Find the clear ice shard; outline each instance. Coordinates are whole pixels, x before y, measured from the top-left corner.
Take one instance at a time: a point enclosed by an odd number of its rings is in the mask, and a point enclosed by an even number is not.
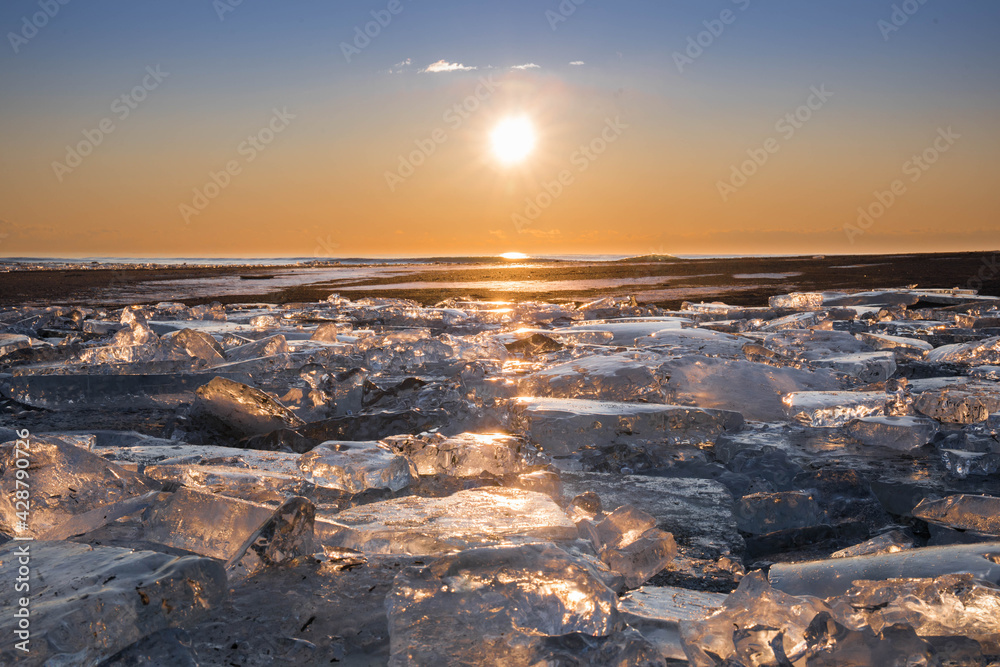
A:
[[[972,531],[982,534],[1000,537],[1000,497],[961,494],[935,500],[925,498],[913,509],[913,516],[928,522],[963,531]]]
[[[827,367],[855,378],[865,383],[875,383],[882,382],[893,376],[897,369],[895,355],[891,352],[867,352],[854,354],[832,355],[817,361],[812,362],[820,366]]]
[[[932,388],[921,392],[913,402],[913,408],[920,413],[946,423],[971,424],[986,421],[992,413],[1000,409],[1000,391],[995,384],[975,381],[936,388]]]
[[[791,665],[861,667],[884,664],[932,665],[936,652],[932,645],[918,637],[910,627],[886,627],[877,632],[867,624],[864,616],[842,600],[825,601],[809,596],[796,597],[771,587],[762,573],[754,572],[743,578],[736,592],[729,596],[721,610],[702,620],[684,621],[680,624],[683,645],[692,667],[708,667],[736,665],[764,667],[787,667]]]
[[[267,357],[273,357],[288,354],[290,349],[284,335],[277,334],[231,349],[225,353],[229,361],[235,362]]]
[[[452,436],[445,436],[439,433],[391,436],[381,442],[413,462],[419,475],[426,476],[442,475],[456,477],[476,477],[484,473],[500,476],[528,472],[537,459],[537,450],[523,439],[505,434],[490,434],[462,433]]]
[[[317,549],[315,537],[315,507],[311,501],[302,497],[290,497],[279,506],[268,520],[246,538],[243,544],[227,561],[226,568],[239,577],[251,576],[265,568],[293,564],[297,559],[310,557]]]
[[[698,328],[678,328],[662,330],[636,341],[637,347],[644,347],[655,348],[662,352],[736,358],[742,356],[742,346],[753,341],[747,338],[721,332]]]
[[[721,608],[728,595],[695,591],[669,586],[648,586],[630,592],[619,600],[619,608],[624,620],[644,637],[655,645],[662,655],[673,660],[687,661],[680,638],[679,622],[701,620]]]
[[[564,335],[573,336],[577,334],[598,333],[605,333],[612,334],[606,340],[609,344],[633,346],[638,340],[664,330],[678,330],[685,324],[691,324],[692,320],[684,318],[668,317],[666,318],[633,318],[626,321],[588,322],[568,327],[554,329],[552,333],[560,338]],[[581,342],[596,342],[602,338],[590,341],[585,338]]]
[[[738,502],[736,512],[737,524],[740,531],[754,535],[762,535],[774,532],[805,528],[823,523],[825,516],[819,503],[813,493],[802,491],[787,491],[770,493],[754,493],[743,496]]]
[[[929,361],[939,363],[955,363],[971,365],[991,365],[1000,364],[1000,336],[966,343],[955,343],[938,347],[929,352],[926,358]]]
[[[876,350],[891,351],[899,358],[910,359],[923,359],[934,348],[930,343],[916,338],[897,336],[867,332],[863,332],[855,335],[857,339]]]
[[[898,552],[787,564],[779,563],[770,568],[768,578],[774,587],[791,595],[809,595],[826,598],[843,595],[853,582],[859,580],[881,581],[888,579],[915,578],[934,578],[949,574],[968,573],[993,585],[1000,585],[1000,542],[926,547]]]
[[[153,506],[142,518],[142,534],[145,541],[184,550],[224,561],[228,561],[239,552],[250,535],[254,534],[275,513],[272,508],[218,495],[208,494],[181,488]]]
[[[858,556],[873,555],[893,553],[914,548],[915,546],[913,537],[899,530],[893,530],[859,544],[832,553],[830,558],[844,558]]]
[[[596,551],[600,553],[608,549],[620,549],[637,540],[642,534],[656,526],[656,518],[649,514],[630,506],[622,506],[609,514],[598,523],[587,525],[587,532]]]
[[[638,475],[621,475],[610,473],[583,473],[562,471],[561,476],[567,497],[587,493],[598,498],[606,508],[615,508],[625,505],[632,506],[655,517],[657,528],[670,532],[687,553],[699,558],[716,559],[723,555],[743,553],[744,543],[738,532],[733,498],[729,491],[716,481],[704,479],[667,478]]]
[[[605,445],[619,440],[679,443],[697,443],[714,440],[717,435],[725,431],[738,429],[744,421],[739,412],[678,406],[569,399],[522,397],[516,400],[515,407],[516,418],[523,429],[543,451],[556,456],[567,456],[583,447]]]
[[[351,493],[360,493],[370,489],[384,489],[398,491],[410,485],[413,480],[410,463],[405,457],[393,453],[376,442],[328,441],[301,455],[299,466],[305,477],[317,485],[341,490]]]
[[[845,429],[851,437],[866,445],[884,447],[905,452],[917,449],[931,442],[939,428],[938,422],[932,419],[908,416],[876,416],[863,418],[849,422]]]
[[[226,362],[221,345],[210,335],[201,331],[190,329],[183,329],[163,336],[160,340],[159,349],[154,357],[154,360],[192,359],[198,361],[200,365],[213,366]]]
[[[793,392],[785,395],[782,400],[786,408],[786,412],[789,417],[801,423],[815,427],[831,427],[842,426],[851,420],[871,416],[885,415],[894,398],[885,392],[811,391],[809,392]]]
[[[762,344],[767,348],[785,356],[811,361],[818,361],[843,355],[870,353],[873,349],[847,332],[838,331],[803,329],[791,329],[768,335]]]
[[[220,377],[216,377],[196,390],[197,400],[192,408],[192,414],[200,417],[205,416],[221,425],[223,428],[242,436],[264,434],[284,428],[293,428],[304,425],[303,421],[278,401],[259,389],[237,382]]]
[[[772,308],[778,308],[800,310],[817,310],[823,307],[824,297],[822,293],[814,293],[793,293],[769,297],[768,305]]]
[[[0,394],[29,406],[59,411],[85,410],[94,408],[127,407],[133,408],[150,407],[175,407],[192,400],[195,390],[219,374],[192,373],[162,374],[151,373],[147,374],[86,374],[20,375],[0,380]],[[249,379],[245,376],[231,376],[227,377]]]
[[[971,475],[988,476],[1000,471],[1000,454],[996,453],[974,452],[944,449],[940,451],[943,464],[948,469],[949,473],[958,479],[965,479]]]
[[[834,373],[826,369],[812,370],[791,368],[776,368],[768,365],[741,360],[723,359],[709,357],[689,356],[666,361],[657,368],[657,375],[663,378],[663,387],[666,394],[667,402],[709,408],[730,410],[742,413],[745,419],[759,421],[779,421],[785,418],[784,407],[781,401],[782,395],[793,392],[838,390],[841,386]]]
[[[607,548],[600,552],[601,558],[613,572],[623,576],[625,588],[638,588],[666,567],[677,555],[677,547],[672,534],[653,528],[644,532],[635,540],[616,548]]]
[[[677,549],[672,535],[656,528],[656,518],[631,506],[621,506],[598,522],[584,521],[580,524],[588,535],[595,550],[612,571],[621,575],[627,588],[637,588],[663,569],[677,556]]]
[[[658,381],[648,366],[627,353],[611,355],[591,355],[542,369],[520,380],[519,390],[522,395],[622,401],[633,401],[662,402],[662,392]]]
[[[342,511],[317,523],[317,534],[325,546],[344,547],[371,554],[434,555],[476,546],[504,544],[541,539],[556,541],[577,539],[577,527],[554,501],[546,495],[519,489],[497,488],[482,488],[462,491],[443,498],[430,498],[411,496],[366,504]]]
[[[143,495],[158,489],[153,480],[124,469],[88,451],[57,439],[31,436],[28,440],[28,450],[17,450],[13,442],[0,446],[0,531],[9,535],[41,536],[77,515],[122,500]],[[29,481],[30,495],[27,525],[22,525],[17,513],[24,509],[24,503],[18,508],[15,492],[26,483],[18,477],[18,460],[30,462],[26,469]]]
[[[985,655],[1000,655],[1000,625],[997,615],[1000,610],[1000,589],[977,580],[970,574],[953,574],[934,578],[891,579],[883,581],[857,580],[844,596],[845,601],[865,616],[868,624],[877,632],[895,625],[905,625],[913,628],[917,635],[923,637],[966,637],[979,643]]]
[[[4,357],[18,350],[32,347],[30,337],[24,335],[5,333],[0,333],[0,358]]]
[[[392,655],[389,664],[394,667],[440,664],[489,665],[539,664],[539,643],[545,638],[576,634],[603,638],[623,629],[615,592],[605,586],[588,562],[573,558],[552,544],[537,543],[524,545],[478,548],[442,557],[430,565],[402,570],[386,599]]]
[[[25,653],[15,648],[18,595],[0,595],[0,630],[8,639],[0,648],[0,663],[8,665],[67,665],[93,666],[146,636],[170,627],[192,627],[206,611],[218,605],[226,594],[227,578],[221,562],[194,556],[178,557],[160,553],[111,547],[96,547],[69,542],[34,541],[26,543],[12,542],[0,547],[0,572],[10,583],[16,579],[21,549],[28,552],[32,571],[30,582],[30,653]]]

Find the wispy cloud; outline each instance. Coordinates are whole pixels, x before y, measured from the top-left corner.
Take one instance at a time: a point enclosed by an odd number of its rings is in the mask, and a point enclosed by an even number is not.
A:
[[[573,61],[569,63],[572,66],[581,66],[585,65],[585,61],[581,61],[577,60],[579,61]]]
[[[540,69],[539,65],[532,63],[527,63],[527,64],[512,66],[511,69],[514,70],[523,70],[536,69]]]
[[[408,69],[412,64],[412,58],[407,58],[402,61],[393,65],[393,67],[387,70],[389,74],[398,74],[402,73]]]
[[[468,71],[478,69],[475,67],[457,63],[450,63],[445,60],[440,60],[420,71],[424,73],[439,73],[461,71]]]

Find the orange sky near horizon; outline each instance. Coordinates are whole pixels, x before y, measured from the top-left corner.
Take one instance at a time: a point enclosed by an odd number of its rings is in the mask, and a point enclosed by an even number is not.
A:
[[[382,71],[327,80],[312,72],[297,82],[256,90],[249,80],[233,90],[214,90],[204,77],[177,64],[128,118],[119,119],[108,103],[144,78],[142,67],[120,67],[107,85],[52,92],[26,83],[19,102],[5,101],[0,162],[0,256],[277,257],[492,255],[514,251],[530,254],[710,254],[867,253],[975,250],[1000,248],[996,159],[1000,152],[997,90],[919,100],[920,76],[886,76],[885,87],[840,82],[826,70],[761,86],[759,80],[707,85],[679,76],[668,59],[618,56],[591,67],[487,68],[438,74]],[[534,151],[520,164],[503,165],[489,149],[490,132],[511,115],[530,118],[538,137]],[[115,127],[76,167],[68,168],[67,147],[79,146],[108,117]],[[808,119],[795,125],[781,119],[805,109]],[[247,137],[267,138],[268,127],[274,140],[254,148]],[[826,84],[832,96],[820,100],[814,92]],[[453,108],[464,103],[473,110],[460,114]],[[934,158],[925,168],[912,160]],[[859,223],[859,209],[873,214]]]

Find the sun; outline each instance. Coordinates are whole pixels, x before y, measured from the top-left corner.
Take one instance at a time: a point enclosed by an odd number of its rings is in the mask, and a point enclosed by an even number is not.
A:
[[[498,160],[504,164],[511,165],[521,162],[531,154],[535,146],[536,140],[534,128],[530,120],[524,117],[513,117],[501,121],[494,129],[491,135],[492,149]]]
[[[508,260],[522,260],[530,258],[528,255],[523,253],[517,252],[508,252],[500,254],[499,257]]]

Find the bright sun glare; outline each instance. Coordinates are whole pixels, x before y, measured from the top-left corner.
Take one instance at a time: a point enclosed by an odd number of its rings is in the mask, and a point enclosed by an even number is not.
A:
[[[528,259],[529,256],[523,253],[517,252],[507,252],[500,255],[501,258],[508,260],[519,260]]]
[[[534,129],[530,121],[523,117],[505,119],[496,126],[491,135],[493,151],[497,158],[505,164],[513,164],[523,161],[534,149],[536,139]]]

